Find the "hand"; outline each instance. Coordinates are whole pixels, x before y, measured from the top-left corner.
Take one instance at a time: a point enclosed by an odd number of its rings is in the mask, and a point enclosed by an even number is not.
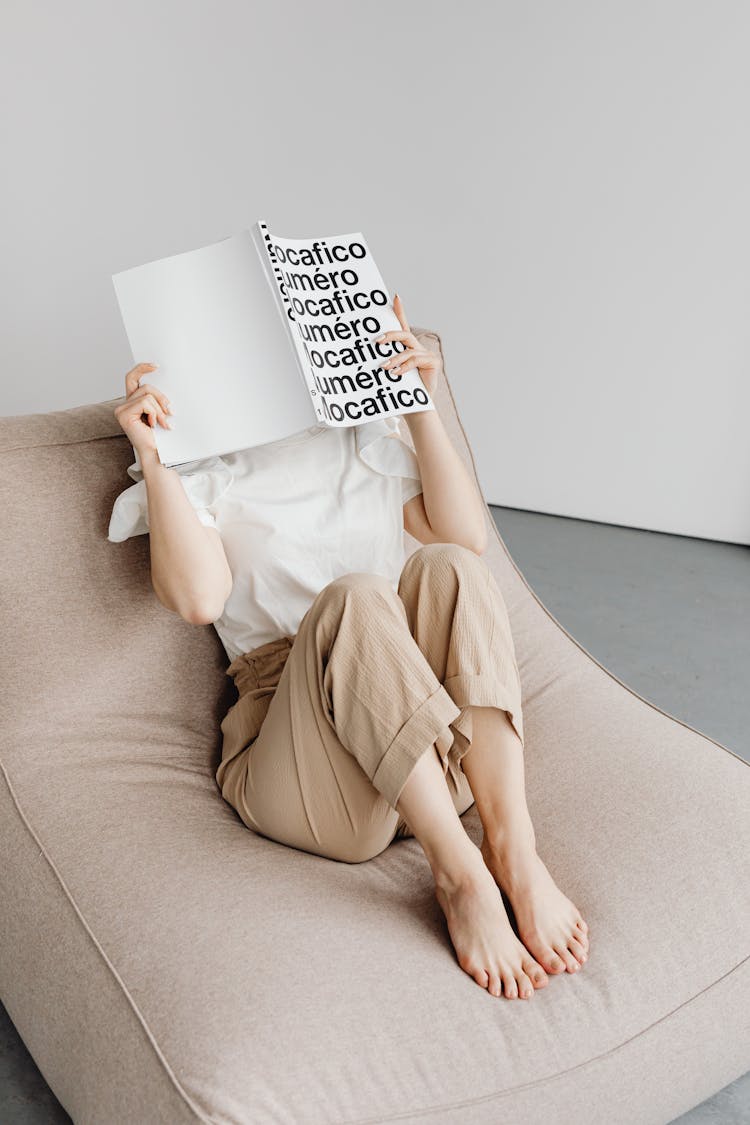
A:
[[[396,293],[393,303],[393,307],[403,330],[386,332],[375,340],[379,343],[384,343],[390,340],[398,340],[406,344],[406,350],[398,353],[379,365],[384,369],[390,369],[400,375],[415,367],[431,398],[435,395],[442,367],[442,360],[439,354],[423,348],[411,330],[408,323],[400,296]]]
[[[149,363],[140,363],[125,375],[126,401],[114,409],[115,417],[143,462],[142,452],[146,453],[157,450],[154,429],[157,420],[164,428],[172,429],[172,425],[166,415],[172,412],[166,395],[150,384],[138,385],[138,380],[145,372],[155,370],[157,365]],[[145,414],[147,421],[142,421]]]

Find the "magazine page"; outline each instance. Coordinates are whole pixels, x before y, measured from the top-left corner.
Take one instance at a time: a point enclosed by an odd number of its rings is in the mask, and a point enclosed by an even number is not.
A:
[[[384,332],[402,330],[383,279],[362,233],[313,238],[288,238],[273,234],[260,219],[254,230],[257,245],[262,245],[286,316],[318,423],[333,426],[355,426],[373,418],[436,409],[417,371],[412,369],[399,376],[379,366],[384,360],[406,348],[400,340],[376,345],[375,338]]]
[[[211,245],[141,265],[115,274],[112,279],[135,363],[152,361],[158,369],[140,378],[164,391],[173,406],[172,429],[154,428],[159,460],[168,467],[271,442],[316,424],[316,416],[308,397],[301,392],[298,360],[276,298],[258,256],[251,233],[246,230]]]

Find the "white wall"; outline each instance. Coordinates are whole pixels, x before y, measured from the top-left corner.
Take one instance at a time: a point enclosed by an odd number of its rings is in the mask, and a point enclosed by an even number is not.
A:
[[[6,124],[3,146],[2,414],[50,410],[118,396],[131,359],[109,275],[120,269],[217,240],[263,217],[281,235],[365,232],[391,289],[401,291],[410,320],[442,332],[448,373],[490,503],[750,544],[750,152],[748,145],[750,6],[741,0],[645,2],[396,3],[264,3],[131,0],[126,4],[5,2],[0,56]]]

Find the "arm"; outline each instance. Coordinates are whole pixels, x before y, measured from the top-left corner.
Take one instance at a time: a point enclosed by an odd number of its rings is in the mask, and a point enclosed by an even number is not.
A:
[[[411,412],[400,417],[410,430],[424,491],[407,502],[403,509],[405,530],[422,543],[451,542],[465,546],[481,556],[488,544],[485,504],[470,473],[450,440],[438,410]],[[434,398],[442,368],[442,355],[421,346],[410,328],[401,298],[395,293],[393,307],[402,330],[383,333],[377,340],[380,344],[399,340],[405,347],[379,365],[388,373],[399,378],[409,370],[416,369],[427,391]]]
[[[155,451],[145,451],[140,455],[148,498],[148,517],[150,536],[151,579],[156,596],[164,606],[195,625],[214,622],[221,614],[232,588],[233,578],[218,530],[202,524],[190,502],[177,472],[161,464]]]
[[[139,385],[139,377],[155,369],[155,364],[141,363],[126,374],[126,400],[115,408],[115,415],[138,455],[142,468],[147,495],[152,585],[159,601],[167,608],[194,624],[210,624],[221,615],[232,588],[233,578],[219,533],[201,522],[188,497],[176,470],[163,466],[159,460],[153,429],[157,421],[163,426],[171,429],[169,402],[164,393],[149,383]]]
[[[450,440],[437,410],[404,414],[413,442],[424,490],[404,505],[404,527],[407,532],[422,543],[439,542],[451,542],[463,545],[480,555],[485,551],[488,539],[487,535],[485,505],[464,463]]]

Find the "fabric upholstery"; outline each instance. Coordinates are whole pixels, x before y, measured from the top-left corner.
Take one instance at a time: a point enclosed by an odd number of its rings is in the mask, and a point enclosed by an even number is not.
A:
[[[126,483],[133,451],[113,416],[116,399],[63,411],[0,419],[0,484],[5,525],[2,574],[3,661],[0,704],[0,997],[53,1091],[76,1123],[358,1123],[399,1120],[417,1123],[666,1123],[743,1073],[750,1064],[750,769],[740,757],[638,696],[587,653],[544,607],[515,566],[487,510],[490,545],[485,555],[508,604],[523,690],[527,792],[541,856],[590,924],[591,954],[581,973],[555,976],[527,1002],[498,999],[478,987],[458,966],[421,848],[414,838],[401,839],[368,863],[349,865],[285,847],[248,831],[218,791],[214,777],[220,754],[220,720],[237,695],[212,626],[194,627],[162,608],[150,586],[147,536],[112,545],[105,536],[113,501]],[[451,438],[473,473],[475,462],[446,376],[435,399]],[[482,832],[474,805],[462,819],[477,844]],[[441,348],[437,333],[416,329],[429,348]]]

